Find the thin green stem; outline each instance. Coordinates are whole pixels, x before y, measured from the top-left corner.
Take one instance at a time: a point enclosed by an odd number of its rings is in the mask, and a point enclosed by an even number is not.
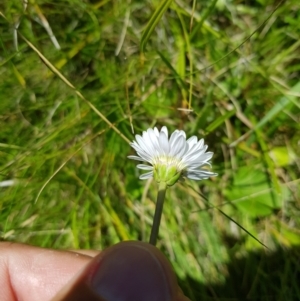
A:
[[[157,240],[159,229],[163,207],[165,197],[167,186],[168,185],[164,182],[160,182],[158,192],[156,206],[155,211],[152,228],[151,231],[150,239],[149,243],[155,246]]]

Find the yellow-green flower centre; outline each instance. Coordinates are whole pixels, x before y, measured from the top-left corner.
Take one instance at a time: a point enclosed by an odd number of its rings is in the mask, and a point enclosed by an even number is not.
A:
[[[171,186],[175,184],[179,179],[182,173],[183,169],[182,163],[177,158],[173,157],[163,156],[159,156],[161,157],[156,158],[155,163],[153,163],[154,171],[153,175],[155,180],[159,183],[164,182],[168,185],[166,186]]]

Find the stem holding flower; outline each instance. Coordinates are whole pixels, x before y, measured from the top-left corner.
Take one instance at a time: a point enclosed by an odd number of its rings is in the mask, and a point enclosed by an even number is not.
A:
[[[162,214],[164,201],[167,188],[167,186],[166,182],[160,182],[159,186],[158,191],[156,206],[155,211],[151,233],[149,243],[155,246],[156,244],[157,238],[158,236],[160,223]]]

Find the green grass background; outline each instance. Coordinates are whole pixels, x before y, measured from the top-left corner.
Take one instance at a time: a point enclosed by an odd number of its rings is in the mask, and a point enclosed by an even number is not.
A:
[[[170,131],[181,128],[190,136],[204,137],[214,155],[212,164],[219,177],[199,182],[188,180],[169,189],[165,204],[158,246],[172,262],[182,288],[192,300],[300,300],[300,233],[299,162],[300,128],[300,4],[298,0],[282,1],[261,0],[255,1],[222,0],[166,1],[109,0],[97,1],[62,0],[58,1],[30,0],[25,8],[20,0],[8,0],[0,3],[0,186],[0,206],[0,236],[2,240],[17,241],[50,248],[88,248],[101,249],[123,240],[148,240],[155,207],[157,183],[140,181],[135,162],[126,158],[134,153],[127,142],[149,127],[166,125]],[[14,180],[14,185],[6,186],[6,180]]]

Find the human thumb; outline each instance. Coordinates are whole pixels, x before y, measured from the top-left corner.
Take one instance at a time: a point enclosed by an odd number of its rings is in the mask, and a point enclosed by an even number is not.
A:
[[[94,258],[90,262],[78,276],[55,297],[52,301],[82,301],[86,300],[91,301],[189,301],[182,294],[177,284],[176,277],[170,264],[166,257],[155,247],[146,243],[134,241],[128,241],[119,243],[105,250]]]

